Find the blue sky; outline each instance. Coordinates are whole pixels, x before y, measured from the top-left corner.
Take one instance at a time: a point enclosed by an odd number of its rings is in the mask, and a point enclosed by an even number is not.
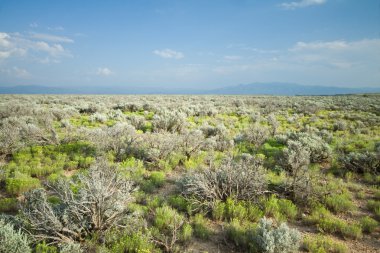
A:
[[[285,82],[315,85],[357,87],[380,87],[380,0],[374,0],[264,0],[179,0],[89,1],[60,1],[0,0],[0,85],[37,85],[75,87],[80,86],[108,86],[200,88],[211,88],[256,82]]]

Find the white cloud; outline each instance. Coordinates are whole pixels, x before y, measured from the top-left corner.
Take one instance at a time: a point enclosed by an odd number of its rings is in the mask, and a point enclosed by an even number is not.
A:
[[[65,50],[61,44],[52,44],[52,45],[45,42],[39,41],[41,42],[37,42],[31,47],[36,50],[45,52],[54,57],[59,57],[60,55],[64,55],[66,54]]]
[[[380,78],[380,39],[361,39],[363,40],[349,41],[345,40],[297,42],[292,46],[287,49],[279,50],[274,54],[263,55],[257,58],[253,51],[251,56],[247,54],[241,61],[229,62],[222,63],[212,67],[209,71],[222,75],[221,81],[230,79],[235,83],[237,79],[240,83],[258,81],[268,82],[273,81],[272,77],[285,82],[295,82],[312,85],[373,86],[379,86]]]
[[[224,55],[224,60],[233,61],[239,60],[243,58],[241,56],[233,55],[226,55],[225,57]]]
[[[114,74],[109,68],[105,67],[99,67],[97,70],[96,74],[100,76],[109,76],[113,74]]]
[[[37,28],[38,26],[39,25],[35,22],[31,23],[28,25],[32,28]]]
[[[62,36],[58,36],[49,34],[36,33],[32,33],[31,36],[32,38],[41,40],[46,41],[54,42],[67,43],[72,43],[75,42],[71,39],[67,37]]]
[[[58,59],[64,57],[72,57],[71,53],[66,49],[59,42],[71,42],[73,41],[65,37],[61,37],[50,35],[45,35],[39,36],[39,34],[33,34],[33,36],[17,33],[8,33],[0,32],[0,60],[4,60],[9,58],[26,57],[30,57],[33,61],[42,62],[59,62]],[[54,60],[45,61],[49,58],[54,58]]]
[[[0,32],[0,47],[9,47],[10,45],[10,40],[9,42],[10,36],[6,33],[4,33]]]
[[[53,31],[63,31],[64,29],[64,27],[60,26],[57,26],[53,27],[49,27],[46,29]]]
[[[315,5],[321,5],[326,3],[328,1],[326,0],[299,0],[301,1],[285,2],[280,4],[280,8],[281,7],[285,9],[294,10],[294,9],[307,7]]]
[[[328,49],[335,50],[339,50],[346,49],[349,47],[349,43],[345,41],[339,40],[336,41],[324,42],[319,41],[315,42],[308,42],[310,43],[302,42],[297,42],[295,46],[291,49],[290,50],[294,51],[309,50]]]
[[[32,76],[31,75],[27,70],[26,70],[15,66],[11,68],[1,69],[0,68],[0,72],[9,76],[21,79],[26,79]]]
[[[0,60],[5,59],[9,57],[10,57],[11,53],[10,51],[0,51]]]
[[[184,58],[184,54],[182,52],[176,51],[169,49],[164,49],[162,50],[154,50],[153,53],[163,58],[167,58],[178,59]]]
[[[290,48],[289,51],[294,59],[304,64],[327,66],[339,69],[357,68],[358,67],[367,68],[368,70],[373,69],[373,66],[380,66],[380,43],[380,39],[365,39],[361,40],[348,42],[343,40],[323,42],[297,42],[294,47]]]
[[[15,76],[19,78],[29,78],[31,76],[29,72],[27,70],[20,68],[16,67],[12,67],[14,68],[12,69]]]

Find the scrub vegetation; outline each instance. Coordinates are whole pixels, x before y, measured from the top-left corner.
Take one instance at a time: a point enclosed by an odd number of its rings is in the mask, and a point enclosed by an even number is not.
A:
[[[250,252],[258,253],[315,252],[376,252],[380,247],[380,95],[274,97],[268,96],[167,96],[161,95],[133,96],[25,95],[0,95],[0,251],[48,253],[61,252]]]

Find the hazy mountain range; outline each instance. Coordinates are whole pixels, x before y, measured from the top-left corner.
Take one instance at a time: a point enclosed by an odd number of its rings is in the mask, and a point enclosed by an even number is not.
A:
[[[35,85],[25,86],[6,86],[0,87],[0,94],[205,94],[236,95],[284,95],[288,96],[299,95],[326,95],[347,94],[370,93],[380,93],[380,87],[372,88],[368,87],[358,88],[339,87],[327,86],[311,86],[287,83],[254,83],[250,84],[244,84],[214,89],[207,89],[173,88],[141,87],[112,86],[108,87],[79,87],[75,88],[55,87],[39,86]]]

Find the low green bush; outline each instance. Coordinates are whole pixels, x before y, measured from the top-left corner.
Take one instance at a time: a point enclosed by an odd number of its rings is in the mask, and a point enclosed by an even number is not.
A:
[[[160,187],[164,184],[166,175],[165,174],[164,172],[160,171],[154,171],[150,173],[149,179],[155,187]]]
[[[193,213],[192,212],[192,208],[191,205],[183,196],[179,195],[175,195],[168,198],[168,204],[176,209],[181,212],[186,212],[189,214]]]
[[[190,225],[186,221],[184,215],[180,214],[174,209],[168,206],[164,205],[155,209],[155,213],[153,221],[154,226],[150,230],[154,238],[156,243],[163,248],[166,252],[170,252],[178,250],[176,243],[178,241],[184,242],[190,239],[192,235],[192,229]]]
[[[290,220],[294,220],[297,215],[298,211],[298,209],[296,205],[291,201],[287,199],[279,199],[278,203],[280,211],[284,216]]]
[[[367,208],[375,214],[375,218],[379,220],[380,220],[380,201],[376,200],[369,200],[367,203]]]
[[[187,223],[185,223],[182,227],[181,231],[180,240],[183,242],[189,241],[192,237],[193,233],[193,229],[191,225]]]
[[[336,213],[346,213],[354,210],[355,208],[355,206],[350,198],[350,197],[347,193],[345,194],[334,194],[327,197],[326,196],[325,202],[326,206],[331,210]]]
[[[155,189],[160,187],[164,184],[166,175],[165,174],[164,172],[160,171],[152,171],[147,179],[141,181],[141,189],[146,192],[148,193],[152,193]]]
[[[343,243],[342,243],[335,241],[329,237],[320,235],[316,236],[308,236],[304,238],[303,245],[305,249],[309,252],[314,253],[344,253],[348,252],[348,247]]]
[[[374,198],[377,200],[380,200],[380,189],[376,190],[375,190],[374,194]]]
[[[360,225],[355,223],[348,223],[341,219],[334,217],[325,207],[321,206],[315,207],[310,216],[306,217],[306,221],[312,224],[316,225],[320,232],[325,233],[329,233],[331,234],[338,233],[345,237],[345,238],[358,239],[362,237],[362,231]]]
[[[259,207],[252,203],[245,201],[237,201],[231,198],[227,198],[225,202],[218,201],[215,205],[212,214],[214,219],[219,220],[224,220],[229,221],[235,219],[243,220],[256,221],[263,217],[264,213]]]
[[[208,239],[211,233],[211,232],[207,226],[207,221],[203,215],[201,214],[196,214],[193,219],[192,221],[194,236],[198,238],[206,240],[207,239]]]
[[[30,177],[30,176],[21,173],[16,171],[13,177],[10,177],[5,180],[6,188],[7,193],[14,195],[19,195],[23,193],[32,189],[40,187],[40,183],[39,179]]]
[[[54,173],[56,173],[64,169],[68,170],[72,170],[80,168],[88,168],[94,160],[95,152],[94,148],[90,147],[87,143],[76,142],[72,143],[57,145],[35,146],[22,149],[12,155],[12,160],[5,166],[5,170],[10,174],[18,172],[34,177],[44,177]]]
[[[43,242],[36,245],[35,248],[35,253],[58,253],[58,251],[57,247],[53,246],[47,245],[45,241],[43,241]]]
[[[138,232],[133,233],[129,234],[126,234],[123,236],[116,242],[110,247],[111,252],[118,253],[123,253],[127,252],[134,253],[156,253],[160,252],[159,250],[155,248],[155,245],[151,242],[150,237],[140,231]]]
[[[226,229],[226,233],[227,239],[231,241],[238,247],[248,252],[253,252],[254,244],[249,239],[250,235],[255,232],[255,228],[252,224],[245,222],[243,222],[237,219],[232,219],[229,223]]]
[[[362,229],[360,225],[355,223],[354,224],[350,224],[342,223],[344,224],[340,227],[340,231],[343,236],[343,237],[353,239],[358,239],[362,238]]]
[[[360,223],[363,231],[367,233],[371,233],[376,229],[379,224],[377,221],[372,218],[368,216],[367,216],[360,218]]]
[[[261,202],[264,207],[264,211],[266,216],[275,218],[278,221],[283,221],[287,219],[292,220],[295,218],[298,212],[298,209],[296,205],[292,203],[292,201],[285,199],[278,199],[275,195],[271,195],[269,198],[265,199]]]
[[[17,211],[18,207],[18,200],[15,198],[4,198],[0,199],[0,212],[13,212]]]

